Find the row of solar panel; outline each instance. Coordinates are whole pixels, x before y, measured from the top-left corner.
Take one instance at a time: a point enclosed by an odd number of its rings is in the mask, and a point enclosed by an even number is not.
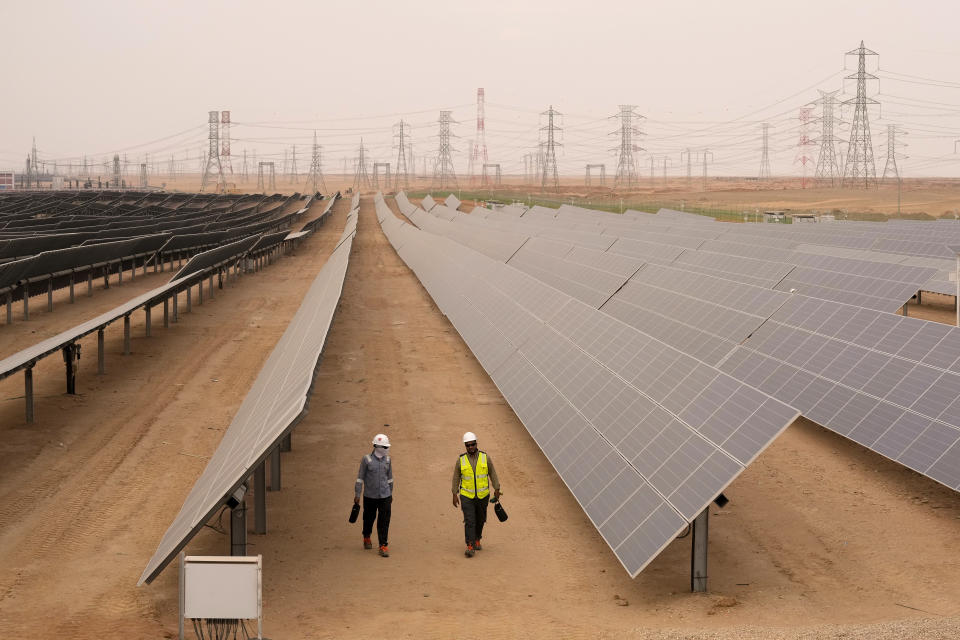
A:
[[[468,344],[628,572],[634,576],[693,519],[798,415],[793,409],[592,308],[512,267],[401,222],[378,196],[376,209],[385,234]]]
[[[721,369],[801,410],[807,417],[952,488],[960,490],[960,403],[953,404],[960,390],[960,330],[953,327],[799,295],[793,295],[659,265],[645,264],[600,308],[607,313]],[[508,262],[575,296],[580,286],[595,295],[576,295],[585,302],[602,298],[611,289],[589,284],[589,274],[575,273],[576,281],[563,279],[563,260],[539,254],[537,269],[526,268],[527,262],[513,258]]]
[[[150,583],[204,525],[279,443],[280,439],[294,426],[306,409],[317,368],[341,294],[357,225],[358,209],[348,212],[345,228],[335,248],[315,279],[294,316],[262,368],[201,475],[186,498],[182,507],[164,534],[141,576],[139,584]]]

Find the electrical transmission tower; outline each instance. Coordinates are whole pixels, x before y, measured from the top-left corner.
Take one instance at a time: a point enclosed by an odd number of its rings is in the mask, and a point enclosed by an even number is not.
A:
[[[484,88],[478,88],[477,93],[477,123],[476,133],[471,153],[468,171],[471,180],[475,179],[477,168],[482,166],[488,163],[488,157],[487,148],[485,140],[485,93]]]
[[[846,79],[857,79],[857,97],[842,104],[855,104],[854,117],[850,135],[844,173],[844,184],[869,188],[872,182],[876,183],[876,175],[867,104],[879,104],[876,100],[866,97],[866,80],[878,80],[876,76],[866,72],[865,60],[867,55],[879,55],[865,47],[862,40],[860,47],[847,53],[847,55],[858,55],[858,72],[854,75],[846,76]]]
[[[120,158],[119,154],[115,154],[113,160],[113,178],[114,188],[118,190],[122,188],[123,184],[121,173],[121,169]]]
[[[632,125],[634,117],[643,118],[635,113],[636,105],[619,105],[620,113],[614,116],[620,119],[620,129],[613,132],[609,135],[619,135],[620,143],[618,147],[611,149],[619,152],[618,164],[614,182],[615,187],[625,187],[629,188],[635,186],[638,181],[638,176],[633,151],[640,151],[644,150],[633,142],[633,137],[641,135],[640,129]]]
[[[558,132],[563,130],[555,124],[555,119],[562,115],[558,112],[550,105],[549,109],[540,115],[547,117],[547,125],[540,128],[541,132],[545,132],[546,139],[544,140],[543,153],[543,161],[541,175],[541,189],[546,190],[549,182],[555,190],[559,190],[559,182],[555,148],[563,145],[556,140]]]
[[[409,135],[406,131],[406,123],[402,120],[395,125],[397,131],[394,135],[397,141],[396,147],[398,151],[397,160],[394,176],[394,190],[399,191],[401,186],[405,189],[409,189],[409,179],[407,161],[407,142]]]
[[[893,175],[898,181],[900,178],[897,162],[897,155],[896,151],[898,144],[896,138],[898,131],[898,126],[890,123],[887,127],[887,157],[881,181],[886,182],[888,174]],[[907,146],[901,143],[900,146]]]
[[[762,123],[762,155],[760,171],[758,176],[760,180],[768,180],[772,177],[769,158],[769,133],[770,123]]]
[[[799,118],[801,122],[800,131],[800,137],[798,143],[798,154],[794,162],[800,162],[802,166],[802,173],[801,188],[806,188],[807,182],[807,165],[813,162],[812,156],[806,154],[808,147],[817,144],[809,138],[809,127],[811,120],[811,116],[813,109],[809,107],[803,107],[799,113]]]
[[[249,178],[247,158],[247,151],[244,147],[243,154],[243,162],[242,175],[242,179],[244,183],[248,182]]]
[[[355,190],[358,190],[362,188],[369,189],[371,188],[371,183],[367,168],[366,151],[363,142],[362,137],[359,152],[359,157],[357,163],[354,182],[353,185]]]
[[[438,121],[440,125],[439,134],[439,148],[431,187],[442,189],[452,186],[457,187],[457,180],[452,159],[452,149],[450,143],[451,134],[450,129],[451,123],[456,123],[451,117],[451,111],[441,111]]]
[[[230,135],[230,126],[231,122],[229,109],[221,112],[221,128],[220,132],[221,142],[221,161],[224,168],[232,175],[233,173],[231,156]]]
[[[841,177],[835,144],[834,125],[834,108],[837,91],[828,92],[819,90],[821,96],[819,100],[822,110],[821,121],[822,127],[820,141],[819,139],[820,149],[816,167],[815,178],[820,184],[825,186],[828,181],[830,186],[835,186]]]
[[[708,157],[710,162],[714,161],[713,160],[713,153],[707,149],[701,150],[702,162],[702,167],[703,191],[707,191],[707,180],[708,176],[707,172],[708,164]]]
[[[224,174],[219,152],[219,132],[218,111],[209,111],[209,148],[201,184],[200,191],[202,192],[213,178],[213,174],[216,173],[217,191],[223,191],[225,186]]]
[[[318,192],[322,193],[327,191],[322,170],[322,147],[318,144],[316,132],[314,130],[311,166],[308,182],[312,195]]]
[[[295,184],[298,182],[298,173],[296,155],[296,147],[295,143],[292,147],[292,153],[291,158],[290,171],[288,177],[289,181]]]

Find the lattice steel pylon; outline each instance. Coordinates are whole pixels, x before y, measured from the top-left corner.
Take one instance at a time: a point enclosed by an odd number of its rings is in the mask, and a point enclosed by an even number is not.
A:
[[[881,180],[882,182],[886,182],[888,173],[892,174],[899,181],[900,175],[897,163],[897,154],[896,152],[898,144],[896,137],[898,132],[898,127],[894,124],[888,124],[887,129],[887,156],[885,165]],[[907,145],[899,143],[901,147]]]
[[[353,185],[355,190],[362,188],[371,189],[371,183],[366,164],[366,151],[363,143],[363,139],[361,137],[359,152]]]
[[[452,159],[452,148],[450,142],[451,133],[450,125],[457,122],[451,119],[451,111],[440,111],[439,124],[439,146],[431,187],[441,189],[458,186],[456,175]]]
[[[809,132],[809,127],[811,120],[811,116],[813,109],[809,107],[800,108],[799,117],[801,122],[797,156],[794,162],[799,162],[802,166],[802,173],[801,188],[806,188],[807,182],[807,165],[813,162],[812,156],[808,154],[807,148],[816,144],[810,137]]]
[[[476,133],[471,152],[468,171],[468,175],[472,181],[476,178],[476,170],[478,166],[482,166],[488,163],[488,156],[487,147],[485,139],[485,92],[484,88],[478,88],[477,93],[477,125]]]
[[[541,176],[541,189],[546,190],[548,183],[552,183],[553,189],[559,191],[559,181],[555,147],[563,144],[556,141],[557,133],[563,130],[555,124],[555,119],[562,115],[558,112],[550,105],[549,109],[540,115],[547,117],[547,124],[541,128],[541,133],[545,132],[546,136],[543,147],[543,162]]]
[[[821,107],[821,136],[819,140],[820,148],[815,173],[815,177],[818,183],[825,186],[828,182],[830,186],[835,186],[841,178],[840,168],[839,168],[835,144],[836,140],[834,133],[834,108],[837,91],[830,92],[819,90],[821,98],[817,101]]]
[[[248,182],[249,178],[248,166],[247,157],[247,151],[244,147],[243,155],[242,179],[244,183]]]
[[[632,124],[634,117],[643,118],[635,113],[636,105],[619,105],[620,110],[618,114],[614,116],[620,118],[620,128],[609,135],[620,135],[620,144],[612,150],[619,151],[618,163],[613,187],[634,187],[638,181],[638,175],[633,152],[644,150],[633,142],[634,136],[639,136],[642,132]]]
[[[762,154],[760,171],[758,177],[761,180],[768,180],[772,177],[769,156],[769,133],[770,123],[762,123]]]
[[[292,183],[296,184],[298,181],[298,174],[296,154],[296,147],[295,143],[292,147],[291,161],[290,165],[289,170],[288,180]]]
[[[231,119],[229,110],[221,111],[221,126],[220,130],[221,146],[221,162],[223,167],[232,175],[233,173],[231,155],[230,133]]]
[[[880,104],[875,100],[866,96],[866,81],[879,79],[874,75],[866,72],[865,60],[867,55],[879,55],[875,52],[865,48],[862,40],[860,47],[845,54],[858,56],[858,73],[846,77],[846,79],[857,79],[857,97],[842,104],[855,104],[854,118],[849,141],[843,180],[844,186],[862,186],[868,189],[876,180],[876,175],[867,104]]]
[[[322,170],[322,147],[318,144],[316,132],[314,130],[313,141],[311,166],[308,181],[312,194],[319,193],[323,193],[327,190]]]
[[[395,126],[396,132],[394,136],[397,141],[396,145],[398,156],[394,176],[394,190],[398,191],[402,188],[409,189],[409,173],[407,164],[408,156],[407,141],[409,135],[406,131],[406,125],[405,121],[401,119]]]
[[[123,185],[121,170],[120,158],[119,154],[115,154],[113,160],[113,181],[115,189],[121,189]]]
[[[274,162],[271,161],[267,162],[262,161],[258,163],[258,184],[257,188],[261,193],[265,193],[268,190],[275,191],[276,187],[276,175]],[[266,181],[265,178],[265,168],[267,170]]]
[[[225,178],[220,158],[219,139],[219,115],[217,111],[209,111],[209,147],[202,179],[200,190],[202,192],[213,178],[213,174],[216,173],[217,190],[222,192],[225,188]]]

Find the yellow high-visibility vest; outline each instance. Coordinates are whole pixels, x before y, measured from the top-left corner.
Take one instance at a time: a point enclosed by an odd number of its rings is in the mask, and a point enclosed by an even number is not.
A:
[[[466,453],[460,456],[461,479],[460,486],[460,494],[469,498],[483,498],[489,495],[489,484],[487,458],[485,453],[481,451],[478,458],[476,468],[476,476]]]

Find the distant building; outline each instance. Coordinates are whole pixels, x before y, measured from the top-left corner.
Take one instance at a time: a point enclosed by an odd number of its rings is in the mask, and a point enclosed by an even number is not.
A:
[[[801,223],[816,223],[818,220],[818,215],[810,213],[805,213],[799,214],[793,214],[790,216],[794,224]]]
[[[786,217],[785,212],[781,210],[775,211],[764,211],[763,214],[765,222],[770,223],[783,223],[786,221]]]

